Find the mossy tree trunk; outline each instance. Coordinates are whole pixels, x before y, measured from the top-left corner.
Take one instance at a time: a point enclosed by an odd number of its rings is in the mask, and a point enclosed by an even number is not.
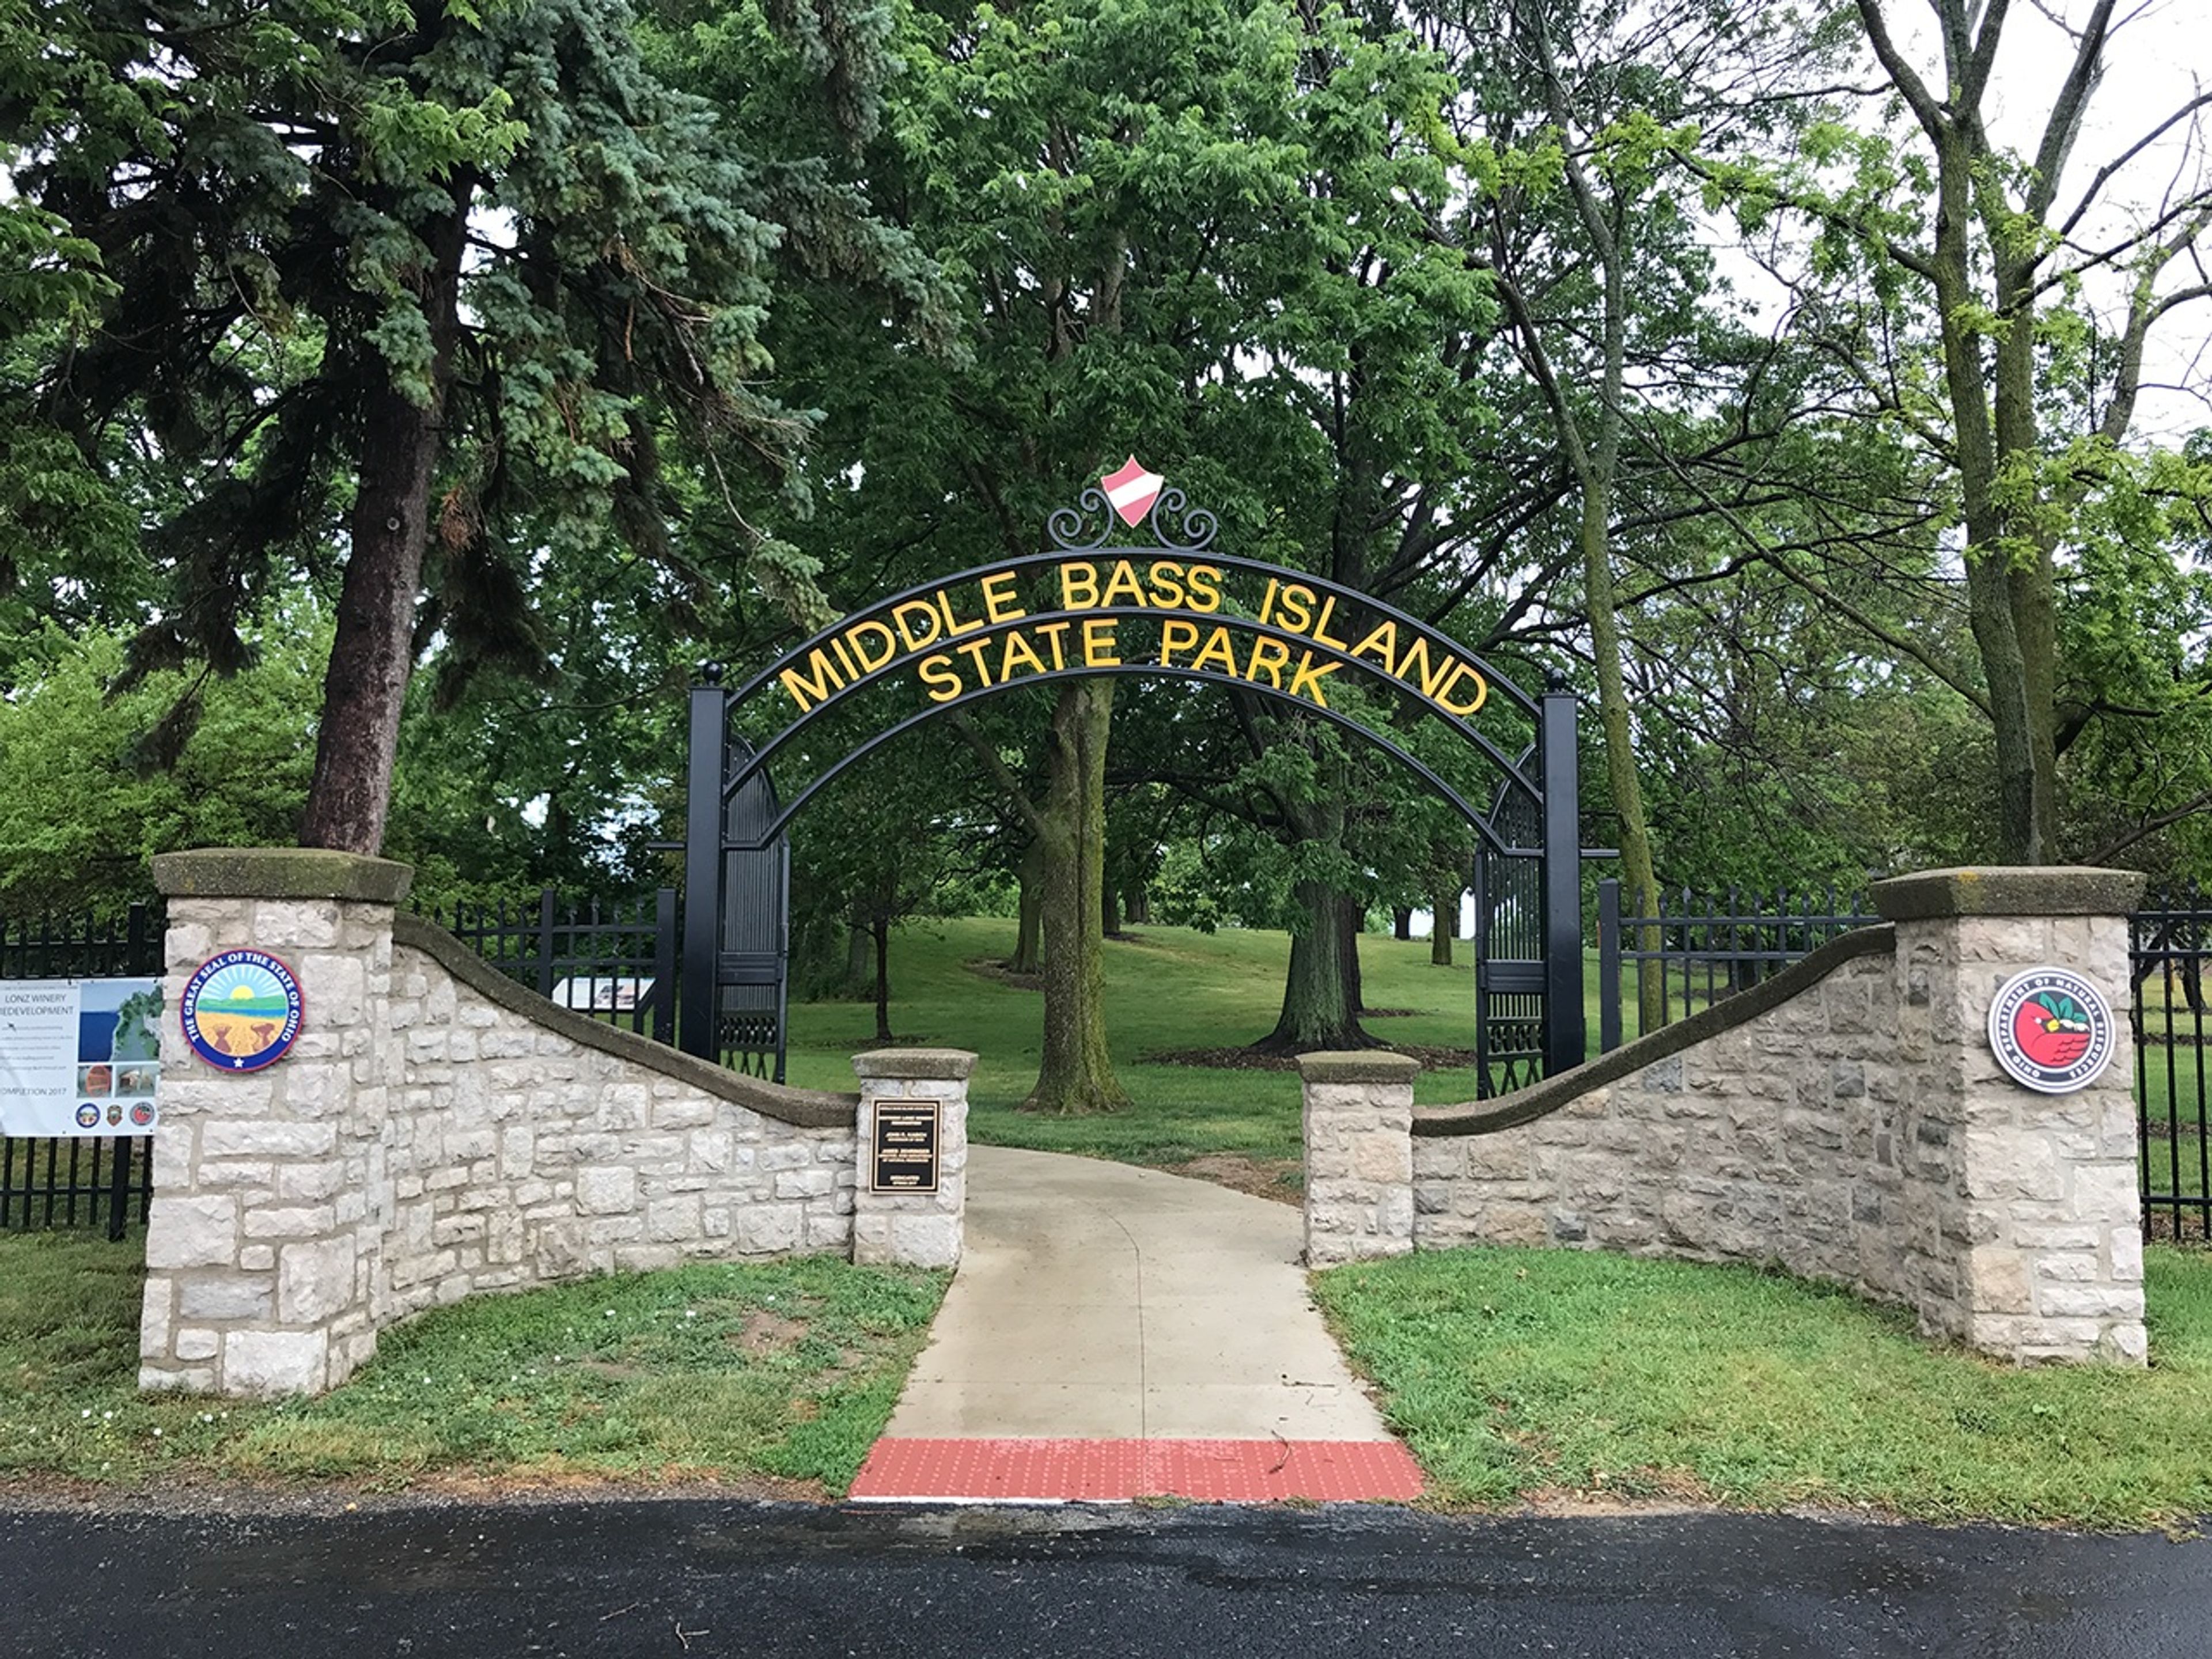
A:
[[[1018,866],[1018,932],[1014,952],[1007,964],[1009,970],[1021,975],[1039,973],[1042,963],[1042,894],[1043,877],[1043,854],[1041,842],[1033,837]]]
[[[888,971],[889,936],[890,926],[888,915],[879,911],[872,922],[874,968],[875,1041],[886,1044],[894,1041],[889,1018],[890,990]]]
[[[1119,1110],[1131,1103],[1115,1074],[1106,1036],[1103,996],[1105,763],[1113,698],[1113,682],[1102,678],[1069,682],[1060,690],[1053,717],[1048,754],[1048,781],[1044,802],[1031,809],[1042,852],[1041,916],[1042,933],[1043,1045],[1039,1079],[1024,1107],[1043,1114],[1072,1115]]]
[[[1297,1053],[1378,1046],[1359,1024],[1360,980],[1357,945],[1359,915],[1357,902],[1322,882],[1308,880],[1294,884],[1294,899],[1304,915],[1303,924],[1293,934],[1282,1006],[1275,1030],[1254,1047],[1265,1051]]]
[[[1461,895],[1463,889],[1449,877],[1440,878],[1432,899],[1431,965],[1451,966],[1453,960],[1453,945],[1456,932]]]

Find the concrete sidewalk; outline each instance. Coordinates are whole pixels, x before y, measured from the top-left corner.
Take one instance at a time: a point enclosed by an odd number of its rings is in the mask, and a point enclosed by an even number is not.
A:
[[[894,1438],[1038,1437],[1121,1441],[1176,1439],[1389,1443],[1392,1437],[1346,1365],[1306,1292],[1300,1211],[1199,1181],[1101,1160],[974,1145],[969,1152],[964,1259],[887,1431]]]

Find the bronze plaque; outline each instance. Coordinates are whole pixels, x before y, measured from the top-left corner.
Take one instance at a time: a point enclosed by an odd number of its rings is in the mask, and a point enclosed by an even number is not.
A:
[[[939,1133],[941,1103],[932,1101],[879,1100],[874,1109],[871,1192],[936,1194],[939,1185]]]

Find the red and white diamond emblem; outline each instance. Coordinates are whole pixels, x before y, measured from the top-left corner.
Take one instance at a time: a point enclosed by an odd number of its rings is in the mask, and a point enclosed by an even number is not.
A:
[[[1101,478],[1109,501],[1127,526],[1135,526],[1146,520],[1165,482],[1161,475],[1146,471],[1132,454],[1119,470]]]

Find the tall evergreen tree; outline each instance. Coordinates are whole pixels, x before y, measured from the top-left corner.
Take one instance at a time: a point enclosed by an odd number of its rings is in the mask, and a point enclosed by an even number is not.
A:
[[[920,271],[819,169],[744,152],[708,103],[671,88],[641,58],[636,19],[622,0],[222,1],[210,6],[94,0],[66,9],[0,13],[0,125],[19,191],[96,258],[109,288],[92,318],[38,333],[29,372],[1,392],[0,423],[67,441],[40,451],[47,493],[125,502],[161,583],[131,648],[136,673],[199,659],[228,672],[246,660],[240,629],[260,599],[300,574],[336,580],[336,619],[302,842],[370,854],[382,845],[403,699],[420,650],[440,637],[465,662],[533,663],[541,649],[529,608],[533,560],[620,538],[660,562],[677,592],[701,587],[698,568],[666,534],[659,457],[671,434],[687,434],[738,526],[769,493],[801,503],[794,459],[806,424],[762,389],[774,366],[760,340],[781,248],[827,271],[921,283]],[[849,118],[869,114],[858,90],[884,19],[824,0],[805,16],[803,36]],[[804,609],[807,565],[785,543],[748,535],[752,579]],[[175,493],[147,497],[125,459],[158,454]],[[190,725],[187,704],[167,736],[172,749]]]

